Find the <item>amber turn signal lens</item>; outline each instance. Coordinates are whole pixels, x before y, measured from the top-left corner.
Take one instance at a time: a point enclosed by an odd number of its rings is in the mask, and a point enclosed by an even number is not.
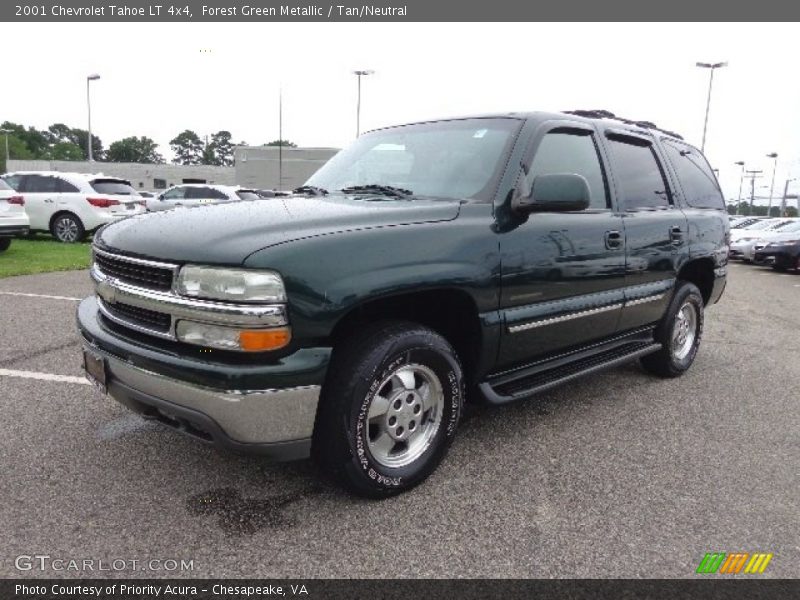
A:
[[[277,329],[241,331],[239,335],[240,348],[244,351],[255,352],[274,350],[284,347],[291,341],[291,333],[289,328],[275,328]]]

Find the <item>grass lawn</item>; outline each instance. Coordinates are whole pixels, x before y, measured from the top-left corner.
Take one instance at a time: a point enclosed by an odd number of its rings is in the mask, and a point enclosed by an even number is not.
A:
[[[26,239],[13,239],[10,246],[5,252],[0,252],[0,278],[29,274],[82,269],[89,268],[91,255],[89,242],[70,244],[55,242],[51,236],[37,235]]]

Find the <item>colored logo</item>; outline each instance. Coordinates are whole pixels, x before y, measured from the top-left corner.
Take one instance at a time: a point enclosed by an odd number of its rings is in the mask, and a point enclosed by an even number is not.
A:
[[[719,552],[717,553],[706,553],[696,570],[696,573],[703,574],[710,574],[714,573],[727,574],[737,574],[741,573],[750,574],[763,573],[774,555],[771,553],[727,553]]]

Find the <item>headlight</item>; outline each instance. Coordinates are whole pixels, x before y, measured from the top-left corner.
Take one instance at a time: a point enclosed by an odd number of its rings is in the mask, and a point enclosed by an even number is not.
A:
[[[286,301],[285,289],[280,275],[274,271],[259,270],[231,269],[190,265],[182,268],[179,273],[177,280],[176,288],[179,294],[192,297],[219,300],[246,302],[281,303]]]
[[[279,349],[288,345],[291,339],[291,333],[288,327],[284,327],[268,329],[244,329],[207,324],[190,321],[182,320],[176,323],[176,334],[179,340],[186,343],[225,350],[252,352],[261,352]]]

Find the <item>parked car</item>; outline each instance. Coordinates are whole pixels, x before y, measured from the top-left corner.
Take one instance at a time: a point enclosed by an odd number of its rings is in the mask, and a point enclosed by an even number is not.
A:
[[[758,249],[763,247],[773,240],[786,239],[790,239],[800,232],[800,219],[795,219],[774,230],[762,231],[752,235],[741,238],[731,244],[730,249],[731,256],[740,258],[745,261],[751,261],[760,262],[755,259],[755,254]]]
[[[776,239],[770,241],[762,247],[758,247],[755,251],[755,260],[759,262],[770,262],[774,270],[781,271],[792,269],[800,271],[800,234],[794,235],[786,235],[786,238]]]
[[[29,219],[25,211],[23,197],[7,184],[4,180],[0,179],[0,252],[7,250],[11,243],[12,238],[21,235],[26,235],[29,231]]]
[[[205,204],[211,204],[241,200],[258,200],[259,196],[256,191],[238,186],[207,184],[182,184],[173,187],[161,194],[156,198],[146,200],[147,209],[151,212],[170,209],[180,206],[195,206]]]
[[[675,134],[592,110],[572,113],[518,113],[417,123],[364,133],[306,182],[315,193],[292,197],[290,202],[240,202],[138,217],[105,227],[94,239],[92,273],[97,292],[79,304],[78,315],[87,377],[130,409],[208,442],[287,460],[310,456],[351,491],[375,498],[403,492],[424,480],[440,463],[457,430],[467,390],[471,400],[500,404],[522,399],[585,374],[638,359],[648,372],[669,379],[688,371],[699,350],[705,309],[720,299],[726,283],[729,224],[718,182],[702,153]],[[568,279],[551,280],[553,270],[570,274]]]
[[[50,232],[58,241],[71,243],[79,241],[102,226],[121,218],[143,213],[145,209],[138,201],[138,196],[128,180],[97,174],[93,175],[87,174],[38,171],[8,173],[1,177],[23,196],[32,231]]]
[[[733,243],[749,238],[753,240],[760,238],[762,233],[770,231],[776,231],[794,221],[792,218],[770,218],[768,219],[763,219],[742,228],[732,229],[730,236],[732,245]],[[731,253],[732,259],[741,257],[735,253]]]
[[[731,217],[730,221],[731,229],[736,229],[743,228],[747,226],[762,220],[762,217]]]

